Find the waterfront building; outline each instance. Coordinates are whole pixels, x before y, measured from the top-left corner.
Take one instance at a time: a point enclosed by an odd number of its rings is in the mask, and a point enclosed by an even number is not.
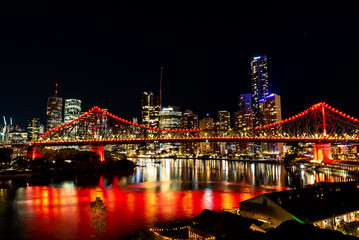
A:
[[[325,228],[336,229],[339,224],[353,222],[359,220],[359,210],[358,206],[359,198],[359,182],[328,183],[323,182],[308,188],[300,188],[293,190],[269,193],[260,195],[250,199],[240,202],[238,211],[241,216],[260,220],[265,223],[261,227],[269,228],[278,226],[283,222],[289,220],[294,220],[303,223],[307,221],[320,228]]]
[[[186,129],[197,129],[198,127],[199,122],[198,121],[198,115],[194,114],[191,110],[186,110],[183,114],[181,118],[181,127],[179,128]],[[197,149],[196,150],[197,144],[195,143],[190,142],[186,142],[181,144],[181,153],[184,154],[195,154]]]
[[[160,107],[158,98],[154,93],[145,91],[147,92],[143,92],[142,97],[142,124],[146,126],[158,128],[159,126],[159,115]]]
[[[57,96],[57,83],[56,86],[55,96],[49,97],[47,103],[47,116],[46,129],[47,131],[58,126],[62,124],[62,114],[63,100],[62,98]]]
[[[11,129],[8,135],[8,139],[7,142],[12,143],[26,143],[28,138],[28,132],[23,129],[17,126],[13,127],[11,127]]]
[[[163,107],[160,111],[159,113],[160,119],[159,127],[165,129],[180,129],[181,125],[181,121],[182,113],[180,110],[181,109],[177,106],[169,106],[167,107]],[[160,149],[163,150],[171,151],[176,150],[176,151],[180,149],[181,144],[179,143],[163,143],[165,144],[160,144]]]
[[[252,100],[253,116],[253,122],[255,127],[260,125],[259,116],[259,99],[265,98],[269,93],[268,82],[268,73],[267,60],[267,56],[263,55],[264,56],[258,56],[251,59],[251,81],[252,93],[252,97],[251,102]]]
[[[40,119],[38,118],[31,118],[28,120],[27,129],[27,140],[30,141],[35,141],[39,138],[40,134]]]
[[[265,125],[274,123],[282,120],[281,107],[281,99],[279,95],[273,93],[259,100],[259,105],[260,121],[261,125]],[[262,143],[262,152],[269,154],[283,154],[283,143]],[[273,127],[262,130],[261,134],[266,135],[278,135],[279,133],[277,127]]]
[[[252,137],[253,135],[253,110],[251,109],[243,109],[234,113],[234,131],[239,135],[243,137]],[[245,142],[238,142],[240,143],[236,143],[236,151],[239,153],[245,154],[249,154],[253,153],[253,143]]]
[[[73,120],[74,120],[80,116],[81,108],[81,100],[77,99],[65,99],[64,114],[64,123],[67,123],[72,121]]]
[[[200,132],[200,136],[203,137],[209,137],[214,135],[214,119],[207,114],[207,116],[199,121],[199,128],[205,130],[204,132]],[[208,142],[200,142],[198,146],[198,154],[204,155],[211,154],[214,147],[212,146],[216,143]]]

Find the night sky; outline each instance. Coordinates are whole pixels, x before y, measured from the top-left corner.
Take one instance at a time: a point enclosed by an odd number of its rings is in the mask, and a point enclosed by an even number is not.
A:
[[[218,110],[228,110],[232,112],[238,110],[238,94],[250,92],[250,58],[263,54],[268,56],[269,80],[269,91],[281,95],[283,119],[322,101],[351,115],[359,117],[358,97],[359,93],[359,20],[354,5],[309,4],[304,1],[289,5],[265,3],[274,1],[171,1],[134,1],[113,5],[101,3],[87,2],[77,5],[73,3],[59,2],[55,5],[34,5],[0,6],[0,116],[12,117],[15,124],[25,127],[28,117],[39,117],[45,123],[47,97],[54,95],[55,83],[59,84],[59,96],[66,98],[77,98],[83,100],[83,111],[96,105],[107,109],[112,113],[130,120],[141,115],[141,95],[144,90],[159,93],[160,65],[164,65],[163,86],[163,105],[178,105],[183,111],[190,109],[203,118],[207,112],[216,119]]]

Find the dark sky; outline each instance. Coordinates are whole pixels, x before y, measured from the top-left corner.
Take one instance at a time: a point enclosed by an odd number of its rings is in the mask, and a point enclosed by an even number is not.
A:
[[[140,117],[141,92],[146,91],[159,92],[160,65],[164,65],[163,88],[163,105],[179,105],[182,110],[191,109],[202,118],[207,113],[216,118],[219,110],[237,111],[238,94],[250,92],[250,58],[262,54],[268,55],[269,81],[269,90],[282,96],[282,117],[288,117],[318,102],[322,101],[359,118],[359,107],[357,99],[359,92],[359,21],[355,6],[340,4],[332,5],[328,3],[315,5],[301,1],[295,4],[274,4],[263,1],[136,1],[114,5],[97,2],[82,2],[78,4],[62,2],[51,5],[34,5],[0,6],[0,116],[12,117],[15,124],[26,126],[27,118],[39,116],[44,124],[47,98],[53,95],[55,82],[59,84],[59,96],[66,98],[77,98],[83,100],[83,111],[97,105],[119,116],[130,120],[136,116]]]

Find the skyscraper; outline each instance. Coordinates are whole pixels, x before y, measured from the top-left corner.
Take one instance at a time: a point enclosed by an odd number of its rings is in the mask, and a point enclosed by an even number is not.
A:
[[[81,100],[75,99],[65,99],[64,114],[64,123],[66,123],[70,122],[75,119],[79,117],[81,110]]]
[[[27,131],[27,140],[30,141],[35,141],[39,138],[40,134],[40,119],[38,118],[31,118],[28,120]]]
[[[143,92],[142,97],[142,124],[146,126],[155,127],[159,127],[159,112],[160,108],[158,100],[158,98],[154,93],[145,91],[147,92]]]
[[[181,128],[184,129],[197,129],[198,127],[199,122],[198,121],[198,115],[194,114],[191,110],[186,110],[183,114],[181,120]],[[185,143],[181,143],[181,152],[187,154],[195,154],[196,152],[196,148],[197,144],[193,142],[183,142]]]
[[[263,55],[264,56],[259,56],[252,58],[251,63],[251,78],[252,96],[253,118],[253,122],[254,126],[258,126],[260,125],[259,118],[259,99],[265,98],[269,93],[268,84],[268,75],[267,60],[267,56]]]
[[[230,112],[226,110],[221,110],[223,111],[218,111],[218,118],[219,122],[218,120],[220,130],[227,130],[231,128],[230,116]]]
[[[279,95],[273,93],[259,100],[260,118],[260,124],[263,125],[272,124],[278,122],[282,120],[281,109],[281,99]],[[262,143],[262,152],[269,154],[282,154],[283,150],[283,143]],[[278,135],[279,134],[277,127],[269,127],[271,128],[262,129],[262,134],[273,135],[271,134]]]
[[[181,122],[182,112],[181,112],[179,107],[175,106],[169,106],[161,109],[159,113],[160,119],[160,128],[169,129],[179,129],[181,125]]]
[[[47,115],[46,130],[49,130],[62,124],[62,112],[63,100],[62,98],[57,96],[57,88],[58,84],[56,84],[55,96],[49,97],[47,103]]]
[[[239,104],[239,109],[242,110],[247,110],[252,109],[252,97],[250,93],[246,93],[248,94],[241,94],[238,99],[239,101],[238,106]]]

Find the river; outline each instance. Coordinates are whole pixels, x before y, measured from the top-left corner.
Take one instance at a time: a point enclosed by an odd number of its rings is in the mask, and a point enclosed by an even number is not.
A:
[[[330,182],[356,180],[346,172],[334,173],[330,171],[322,172],[294,167],[288,170],[282,165],[278,164],[256,163],[221,160],[171,159],[162,159],[158,164],[151,159],[136,159],[138,166],[133,172],[125,173],[110,173],[87,176],[83,175],[66,179],[54,176],[45,178],[41,177],[26,179],[0,180],[0,239],[90,239],[95,232],[95,228],[91,225],[90,202],[95,201],[96,197],[100,197],[106,208],[106,230],[100,234],[101,239],[120,239],[142,229],[175,220],[190,219],[196,216],[205,209],[220,211],[237,207],[239,202],[263,193],[282,190],[322,181]]]

